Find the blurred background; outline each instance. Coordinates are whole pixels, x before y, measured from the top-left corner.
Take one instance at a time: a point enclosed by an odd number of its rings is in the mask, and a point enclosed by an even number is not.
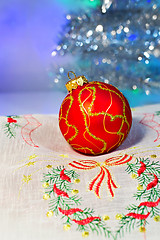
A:
[[[67,92],[64,85],[68,81],[67,76],[68,71],[72,70],[78,75],[84,74],[90,81],[95,80],[113,84],[119,88],[129,100],[131,107],[141,106],[148,104],[160,103],[160,1],[158,0],[55,0],[36,0],[32,1],[22,0],[0,0],[0,7],[0,115],[15,115],[31,113],[53,114],[57,114],[61,103]]]

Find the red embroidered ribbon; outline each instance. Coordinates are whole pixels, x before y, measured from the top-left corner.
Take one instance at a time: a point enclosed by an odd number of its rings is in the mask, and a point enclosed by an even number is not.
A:
[[[105,160],[102,164],[102,166],[99,162],[92,160],[84,160],[74,161],[71,163],[69,163],[69,165],[75,168],[83,170],[90,170],[95,168],[98,167],[100,168],[100,171],[96,177],[91,181],[89,185],[89,189],[90,191],[94,191],[97,197],[100,198],[100,187],[106,175],[107,179],[107,182],[108,188],[112,197],[114,197],[114,195],[113,188],[117,188],[117,187],[112,178],[112,176],[110,172],[106,167],[108,166],[112,166],[121,165],[131,161],[132,157],[133,156],[125,155],[121,155],[123,156],[118,156],[109,158]]]

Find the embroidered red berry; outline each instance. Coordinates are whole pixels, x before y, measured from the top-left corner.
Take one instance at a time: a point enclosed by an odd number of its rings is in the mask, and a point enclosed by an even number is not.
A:
[[[8,123],[17,123],[17,120],[14,119],[10,117],[8,117],[7,120]]]

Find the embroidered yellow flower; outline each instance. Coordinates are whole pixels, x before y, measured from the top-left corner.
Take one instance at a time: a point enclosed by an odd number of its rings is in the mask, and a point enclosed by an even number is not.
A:
[[[143,190],[143,186],[139,184],[138,183],[137,190]]]
[[[160,215],[156,215],[154,218],[154,221],[159,222],[160,222]]]
[[[104,221],[106,221],[110,219],[111,218],[107,215],[104,215],[103,218]]]
[[[132,173],[131,176],[132,179],[136,179],[137,177],[138,176],[134,173]]]
[[[75,195],[79,193],[78,189],[73,189],[72,192],[73,195]]]
[[[82,237],[85,238],[89,236],[89,232],[87,231],[85,231],[82,233]]]
[[[50,168],[54,167],[51,165],[47,165],[46,168],[50,169]]]
[[[71,227],[70,224],[67,224],[63,226],[63,229],[66,231],[70,230]]]
[[[143,226],[142,225],[139,229],[139,231],[143,233],[146,232],[146,228]]]
[[[118,220],[121,220],[123,216],[122,214],[116,214],[115,218]]]
[[[157,156],[158,155],[154,154],[150,156],[152,158],[156,158]]]
[[[75,178],[74,183],[78,184],[76,183],[80,183],[80,179],[76,179]]]
[[[50,197],[50,195],[48,194],[44,194],[43,197],[44,200],[48,200]]]
[[[45,188],[48,188],[49,187],[49,183],[48,182],[44,182],[42,186]]]
[[[53,216],[54,212],[52,211],[48,211],[46,215],[46,216],[50,218],[51,217]]]

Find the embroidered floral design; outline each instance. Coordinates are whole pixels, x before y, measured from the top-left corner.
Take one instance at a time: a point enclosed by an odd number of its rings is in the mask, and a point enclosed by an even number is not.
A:
[[[100,198],[100,188],[106,176],[107,178],[107,185],[110,193],[113,198],[114,196],[113,188],[117,188],[117,186],[114,182],[111,174],[107,167],[112,166],[121,165],[131,161],[132,157],[133,156],[126,155],[122,155],[124,156],[117,156],[106,159],[102,164],[99,162],[92,160],[80,160],[74,161],[68,164],[72,167],[75,168],[82,170],[90,170],[99,167],[100,169],[100,171],[96,177],[90,182],[89,186],[89,190],[94,192],[97,197]]]
[[[89,236],[89,232],[95,232],[98,234],[103,234],[109,238],[112,235],[104,220],[99,216],[94,216],[94,210],[89,208],[81,209],[80,207],[82,199],[77,195],[72,196],[74,181],[80,176],[73,170],[67,170],[63,167],[52,168],[51,172],[44,174],[42,182],[45,187],[45,196],[47,193],[48,199],[50,198],[49,206],[49,210],[47,213],[47,217],[53,216],[54,213],[56,216],[61,215],[64,222],[63,221],[64,226],[64,230],[70,230],[73,224],[77,226],[77,231],[81,231],[83,237]]]
[[[147,220],[148,218],[157,219],[160,217],[160,208],[158,207],[160,200],[160,186],[159,182],[160,176],[160,166],[158,161],[156,162],[152,161],[152,163],[147,157],[146,159],[142,158],[137,159],[135,163],[127,163],[128,166],[126,170],[128,173],[133,175],[137,175],[136,181],[137,180],[138,181],[138,185],[142,187],[141,188],[140,190],[139,187],[137,192],[134,196],[138,202],[139,201],[141,202],[137,205],[133,204],[127,207],[128,213],[124,215],[124,213],[119,223],[119,227],[117,231],[116,230],[115,240],[119,236],[123,235],[125,231],[129,231],[129,232],[136,227],[138,227],[140,232],[145,232],[146,230],[146,225],[148,224]]]
[[[20,127],[21,127],[17,122],[18,118],[21,118],[18,116],[7,116],[6,122],[4,126],[4,133],[8,136],[6,137],[13,138],[11,137],[15,138],[16,136],[16,129]]]

